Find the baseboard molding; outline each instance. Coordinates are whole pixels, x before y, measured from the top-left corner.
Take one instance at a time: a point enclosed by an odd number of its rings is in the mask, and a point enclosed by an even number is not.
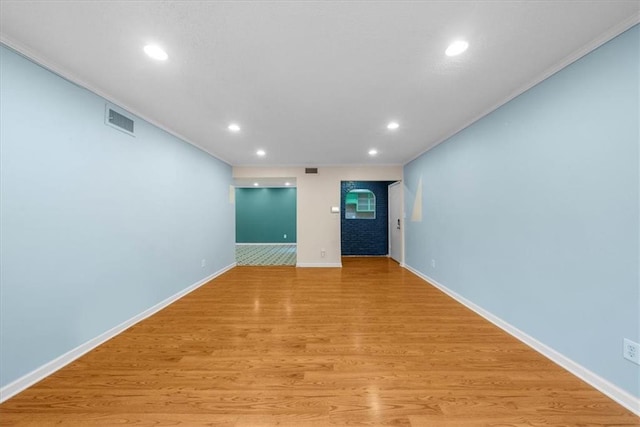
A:
[[[391,257],[387,254],[383,254],[381,255],[341,255],[341,257],[348,258],[387,258]]]
[[[434,280],[408,265],[404,265],[405,268],[465,306],[549,359],[609,397],[640,417],[640,398],[634,396],[560,353],[552,348],[532,337],[500,318]]]
[[[62,355],[16,380],[8,384],[0,389],[0,404],[57,371],[100,345],[116,336],[132,326],[149,317],[208,282],[227,271],[236,266],[235,262],[158,303],[139,314]]]
[[[311,268],[341,268],[343,264],[339,263],[298,263],[297,262],[296,267]]]
[[[289,246],[294,245],[292,246],[297,246],[297,242],[292,242],[290,243],[235,243],[236,246],[254,246],[258,245],[263,246]]]

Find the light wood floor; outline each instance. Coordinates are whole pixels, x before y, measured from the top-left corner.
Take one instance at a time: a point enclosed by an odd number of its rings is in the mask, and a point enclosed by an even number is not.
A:
[[[115,425],[312,426],[338,425],[451,426],[605,426],[640,426],[640,420],[619,405],[386,258],[345,258],[343,269],[307,269],[288,267],[238,267],[228,272],[0,406],[0,425],[67,426]]]

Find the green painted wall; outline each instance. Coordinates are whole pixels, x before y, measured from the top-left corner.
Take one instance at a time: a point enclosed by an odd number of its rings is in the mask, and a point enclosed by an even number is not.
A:
[[[236,188],[236,243],[296,243],[296,188]]]

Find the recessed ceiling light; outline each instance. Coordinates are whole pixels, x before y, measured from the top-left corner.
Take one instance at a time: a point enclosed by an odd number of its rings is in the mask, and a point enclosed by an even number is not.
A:
[[[467,50],[469,44],[467,41],[461,40],[457,40],[450,44],[444,53],[448,56],[456,56],[462,53]]]
[[[367,153],[371,156],[374,156],[378,154],[378,151],[376,149],[372,149]]]
[[[292,184],[289,182],[285,182],[284,184],[285,186],[289,186]]]
[[[151,45],[148,45],[144,46],[144,52],[150,57],[157,60],[163,61],[167,59],[168,59],[168,55],[162,48],[157,45],[149,44]]]
[[[253,186],[257,186],[255,187],[259,186],[259,183],[258,182],[254,182],[253,185]]]
[[[232,132],[239,132],[241,129],[239,125],[235,123],[230,123],[228,127],[228,130]]]
[[[392,130],[398,129],[399,127],[399,123],[394,121],[389,123],[388,122],[387,129]]]
[[[264,150],[260,149],[256,151],[256,154],[259,156],[265,156],[266,154],[266,152]]]

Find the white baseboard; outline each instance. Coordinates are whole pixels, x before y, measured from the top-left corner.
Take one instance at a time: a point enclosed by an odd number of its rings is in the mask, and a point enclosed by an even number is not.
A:
[[[307,268],[311,267],[316,268],[314,267],[323,268],[341,268],[343,264],[339,263],[298,263],[297,262],[296,267],[302,267]]]
[[[592,386],[640,417],[640,398],[634,396],[628,392],[613,384],[543,343],[530,336],[517,328],[436,281],[417,270],[407,265],[403,266],[408,270],[445,293],[454,299],[530,347]]]
[[[290,243],[235,243],[236,246],[254,246],[258,245],[263,246],[289,246],[294,245],[292,246],[297,246],[297,242],[292,242]]]
[[[86,342],[16,380],[8,384],[0,389],[0,403],[5,401],[67,365],[98,346],[116,336],[132,326],[149,317],[208,282],[227,271],[236,266],[235,262],[171,296],[126,321]]]

